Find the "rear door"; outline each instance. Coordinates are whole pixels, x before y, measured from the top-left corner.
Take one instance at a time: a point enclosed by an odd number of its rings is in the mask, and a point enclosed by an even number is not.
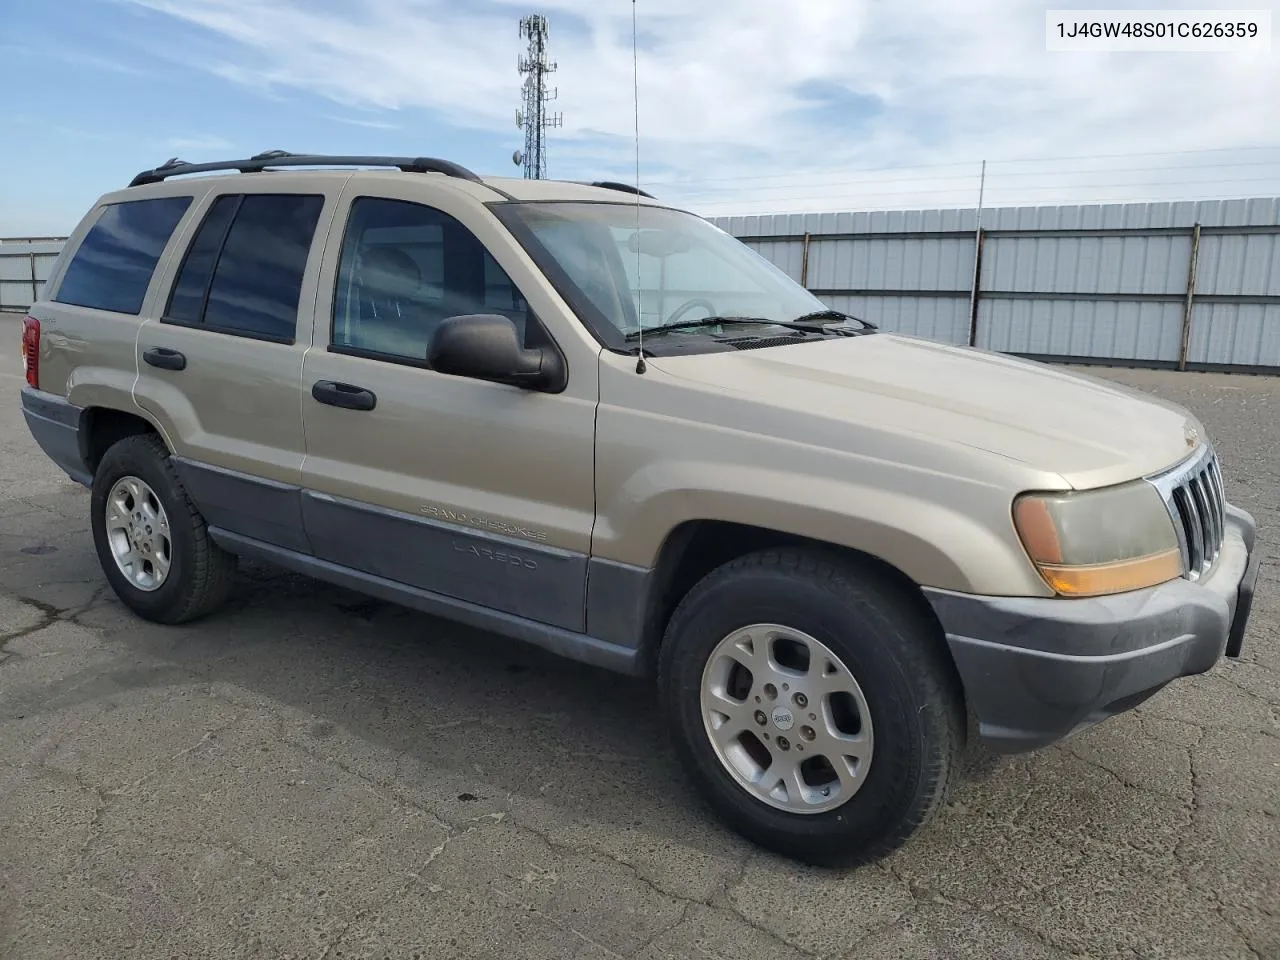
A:
[[[299,487],[304,448],[301,382],[303,357],[311,342],[316,270],[343,179],[308,175],[305,179],[263,174],[206,196],[157,310],[142,324],[137,343],[139,373],[135,391],[137,403],[155,419],[168,440],[188,490],[211,525],[291,549],[304,550]]]
[[[537,312],[553,310],[526,260],[511,247],[495,217],[427,178],[411,194],[402,178],[384,185],[352,179],[352,195],[340,211],[322,274],[314,349],[306,356],[303,381],[307,455],[303,470],[305,530],[318,557],[391,580],[562,628],[583,630],[586,570],[594,512],[593,444],[598,372],[595,353],[565,352],[569,387],[555,395],[438,373],[425,361],[430,338],[442,319],[458,314],[499,313],[514,321],[526,347],[557,345]]]

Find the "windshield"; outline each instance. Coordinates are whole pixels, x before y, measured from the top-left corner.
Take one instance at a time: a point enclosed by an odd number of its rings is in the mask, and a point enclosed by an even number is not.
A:
[[[651,206],[593,202],[507,203],[498,211],[573,308],[607,345],[617,346],[642,325],[647,330],[673,324],[691,324],[678,332],[683,336],[706,337],[714,328],[690,323],[708,317],[746,317],[783,323],[825,308],[823,303],[754,250],[694,214]]]

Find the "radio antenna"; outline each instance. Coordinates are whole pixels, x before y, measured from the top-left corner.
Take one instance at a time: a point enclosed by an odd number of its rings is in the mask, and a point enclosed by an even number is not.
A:
[[[636,232],[636,308],[638,349],[637,374],[645,374],[647,367],[645,361],[643,342],[643,329],[641,269],[641,245],[639,241],[641,211],[640,194],[640,160],[638,98],[638,67],[636,9],[636,0],[632,0],[633,87],[635,170],[635,186],[637,191],[635,196]]]

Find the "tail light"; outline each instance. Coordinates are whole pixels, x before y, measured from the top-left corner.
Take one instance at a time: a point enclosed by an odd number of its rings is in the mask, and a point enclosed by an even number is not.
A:
[[[40,321],[27,315],[23,321],[22,344],[23,363],[27,384],[34,388],[39,388],[39,359],[40,337]]]

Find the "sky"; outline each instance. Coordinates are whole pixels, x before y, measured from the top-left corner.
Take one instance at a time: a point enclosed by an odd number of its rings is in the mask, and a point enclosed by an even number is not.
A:
[[[510,156],[524,141],[514,122],[520,96],[518,19],[534,11],[548,17],[562,127],[549,131],[548,175],[567,179],[636,179],[636,123],[642,187],[704,215],[974,206],[981,183],[986,206],[1080,202],[1280,195],[1280,42],[1268,54],[1047,52],[1044,8],[1098,8],[1096,2],[1001,0],[594,0],[92,0],[0,0],[0,236],[64,235],[101,194],[175,155],[193,162],[248,156],[266,149],[339,154],[429,155],[455,160],[483,174],[520,175]],[[1162,1],[1159,8],[1212,9],[1216,4]],[[1278,0],[1248,0],[1241,5],[1280,13]],[[633,62],[632,11],[638,24]]]

